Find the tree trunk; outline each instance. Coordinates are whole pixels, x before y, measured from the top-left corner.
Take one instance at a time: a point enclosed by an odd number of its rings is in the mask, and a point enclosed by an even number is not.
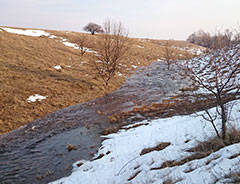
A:
[[[169,60],[167,61],[168,71],[170,68],[170,61]]]
[[[227,119],[224,105],[222,103],[220,106],[221,110],[221,114],[222,124],[222,139],[225,140],[226,140],[226,125]]]

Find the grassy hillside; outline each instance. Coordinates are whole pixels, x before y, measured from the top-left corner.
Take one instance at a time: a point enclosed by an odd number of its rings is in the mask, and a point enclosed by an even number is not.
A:
[[[97,52],[99,48],[98,42],[102,39],[101,35],[92,35],[74,32],[55,31],[45,30],[47,32],[57,37],[51,38],[45,36],[35,37],[9,33],[0,28],[0,107],[0,135],[4,133],[8,132],[58,109],[93,99],[103,95],[106,92],[110,92],[117,89],[124,81],[126,76],[130,74],[139,67],[148,65],[158,59],[163,59],[164,48],[160,43],[165,41],[150,41],[138,39],[131,39],[132,47],[121,62],[121,75],[116,75],[109,85],[109,89],[104,90],[102,81],[94,76],[92,68],[88,64],[92,57],[92,53],[86,53],[82,56],[79,50],[67,46],[63,44],[63,39],[74,44],[79,37],[84,36],[87,41],[87,47]],[[27,102],[28,97],[35,94],[37,94],[48,97],[44,100],[31,103]],[[174,41],[177,47],[199,47],[187,43]],[[183,57],[185,51],[181,49],[179,54],[179,58]],[[53,67],[59,65],[61,66],[61,70],[58,70]]]

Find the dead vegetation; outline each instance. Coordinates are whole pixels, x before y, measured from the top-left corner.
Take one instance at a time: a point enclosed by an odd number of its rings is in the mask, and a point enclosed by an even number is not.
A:
[[[161,166],[160,167],[156,167],[150,169],[152,170],[158,170],[163,169],[168,167],[172,167],[184,165],[184,164],[193,160],[204,158],[208,156],[208,154],[206,153],[196,153],[183,159],[178,161],[172,160],[170,160],[163,162]]]
[[[167,142],[163,142],[161,143],[160,143],[156,146],[152,148],[146,148],[141,151],[140,155],[143,155],[149,153],[153,151],[160,151],[164,149],[170,145],[172,143]]]
[[[123,129],[127,130],[131,128],[135,128],[136,127],[131,127],[126,128],[122,126],[128,125],[129,123],[133,123],[144,119],[148,119],[165,118],[177,115],[187,115],[191,114],[207,109],[209,109],[216,106],[216,103],[210,100],[210,96],[206,101],[206,99],[202,99],[200,94],[196,95],[199,97],[192,96],[192,91],[197,90],[197,88],[189,88],[191,87],[182,89],[183,93],[169,98],[164,100],[160,103],[154,103],[150,105],[137,106],[133,108],[133,110],[127,112],[123,112],[107,117],[112,125],[103,131],[104,135],[112,133],[116,133],[119,129]],[[235,99],[235,96],[229,95],[223,99],[225,104],[226,103]],[[135,126],[143,126],[137,124]],[[139,117],[140,114],[140,119]]]
[[[199,144],[195,147],[191,149],[187,150],[190,152],[199,152],[197,153],[204,152],[210,154],[217,151],[226,146],[233,145],[231,144],[239,143],[240,141],[240,132],[234,128],[233,128],[231,129],[230,129],[227,135],[227,137],[226,141],[222,140],[221,138],[215,137],[204,142],[199,142]]]
[[[168,160],[162,163],[162,165],[158,167],[151,168],[151,170],[158,170],[163,169],[168,167],[172,167],[179,166],[183,165],[191,161],[198,159],[204,158],[217,151],[224,147],[228,146],[232,144],[239,143],[240,141],[240,132],[233,128],[233,129],[230,130],[227,136],[228,137],[228,141],[227,145],[226,142],[221,139],[217,137],[215,137],[206,141],[202,142],[199,142],[197,146],[193,148],[187,150],[187,152],[192,152],[193,154],[180,160]],[[212,158],[206,161],[208,162],[204,163],[207,165],[213,161],[217,159],[221,156],[217,155]],[[240,153],[238,154],[233,155],[228,159],[233,159],[239,156],[240,154]],[[188,173],[194,170],[190,169],[189,169],[184,172]]]
[[[166,179],[164,182],[163,180],[163,184],[174,184],[179,182],[183,180],[181,178],[177,179],[172,180],[174,179],[171,178]]]
[[[138,171],[132,175],[132,176],[128,178],[128,181],[130,181],[134,179],[141,171],[140,170]]]
[[[0,135],[15,129],[56,110],[76,104],[94,99],[103,95],[106,93],[101,80],[96,77],[88,64],[92,57],[92,53],[85,52],[82,54],[81,50],[77,50],[63,45],[62,38],[72,43],[77,43],[81,46],[79,39],[82,35],[86,41],[83,46],[98,52],[101,48],[97,43],[104,38],[100,35],[92,35],[73,32],[55,31],[45,30],[51,34],[57,36],[57,38],[51,39],[45,36],[37,37],[33,37],[13,34],[2,31],[0,33],[0,96]],[[117,89],[124,81],[126,76],[130,75],[136,68],[134,67],[146,66],[155,61],[163,56],[163,50],[162,46],[141,40],[137,39],[131,39],[133,45],[128,53],[122,58],[120,71],[123,76],[116,75],[108,85],[107,94]],[[49,96],[41,102],[28,103],[26,99],[30,96],[35,94],[39,94],[43,96]],[[53,67],[60,64],[62,70],[57,70]],[[138,48],[139,45],[145,48]]]
[[[237,172],[235,171],[233,172],[228,175],[227,175],[223,177],[228,180],[226,181],[229,183],[234,183],[239,184],[240,182],[240,171]]]

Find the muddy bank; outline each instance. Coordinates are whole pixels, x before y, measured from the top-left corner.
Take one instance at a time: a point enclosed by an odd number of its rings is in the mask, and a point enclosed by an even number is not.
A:
[[[87,159],[91,159],[93,155],[97,150],[102,140],[100,136],[101,132],[107,127],[111,126],[108,120],[108,116],[124,111],[132,110],[136,105],[148,105],[152,103],[159,103],[164,99],[177,93],[188,82],[179,76],[175,67],[168,71],[166,64],[162,62],[155,62],[144,70],[138,72],[130,77],[118,90],[113,93],[89,102],[69,107],[50,114],[41,119],[34,121],[26,126],[0,137],[0,183],[46,183],[71,174],[71,166],[76,160]],[[74,144],[78,149],[69,152],[67,149],[67,144]]]

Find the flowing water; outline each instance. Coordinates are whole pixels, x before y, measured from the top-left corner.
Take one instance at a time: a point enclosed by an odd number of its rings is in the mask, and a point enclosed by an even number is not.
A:
[[[87,160],[91,159],[98,149],[102,142],[101,133],[104,129],[110,126],[107,116],[120,112],[132,110],[135,105],[148,105],[152,103],[159,103],[164,99],[179,92],[179,89],[186,85],[187,81],[181,78],[178,74],[178,69],[174,67],[168,71],[166,64],[162,62],[155,62],[143,70],[139,71],[126,80],[126,82],[117,90],[111,94],[105,96],[92,101],[62,109],[52,113],[21,128],[0,137],[0,184],[11,183],[17,184],[26,183],[46,183],[71,174],[72,164],[78,160]],[[68,151],[67,144],[73,144],[79,149]],[[99,110],[104,113],[98,113]]]

